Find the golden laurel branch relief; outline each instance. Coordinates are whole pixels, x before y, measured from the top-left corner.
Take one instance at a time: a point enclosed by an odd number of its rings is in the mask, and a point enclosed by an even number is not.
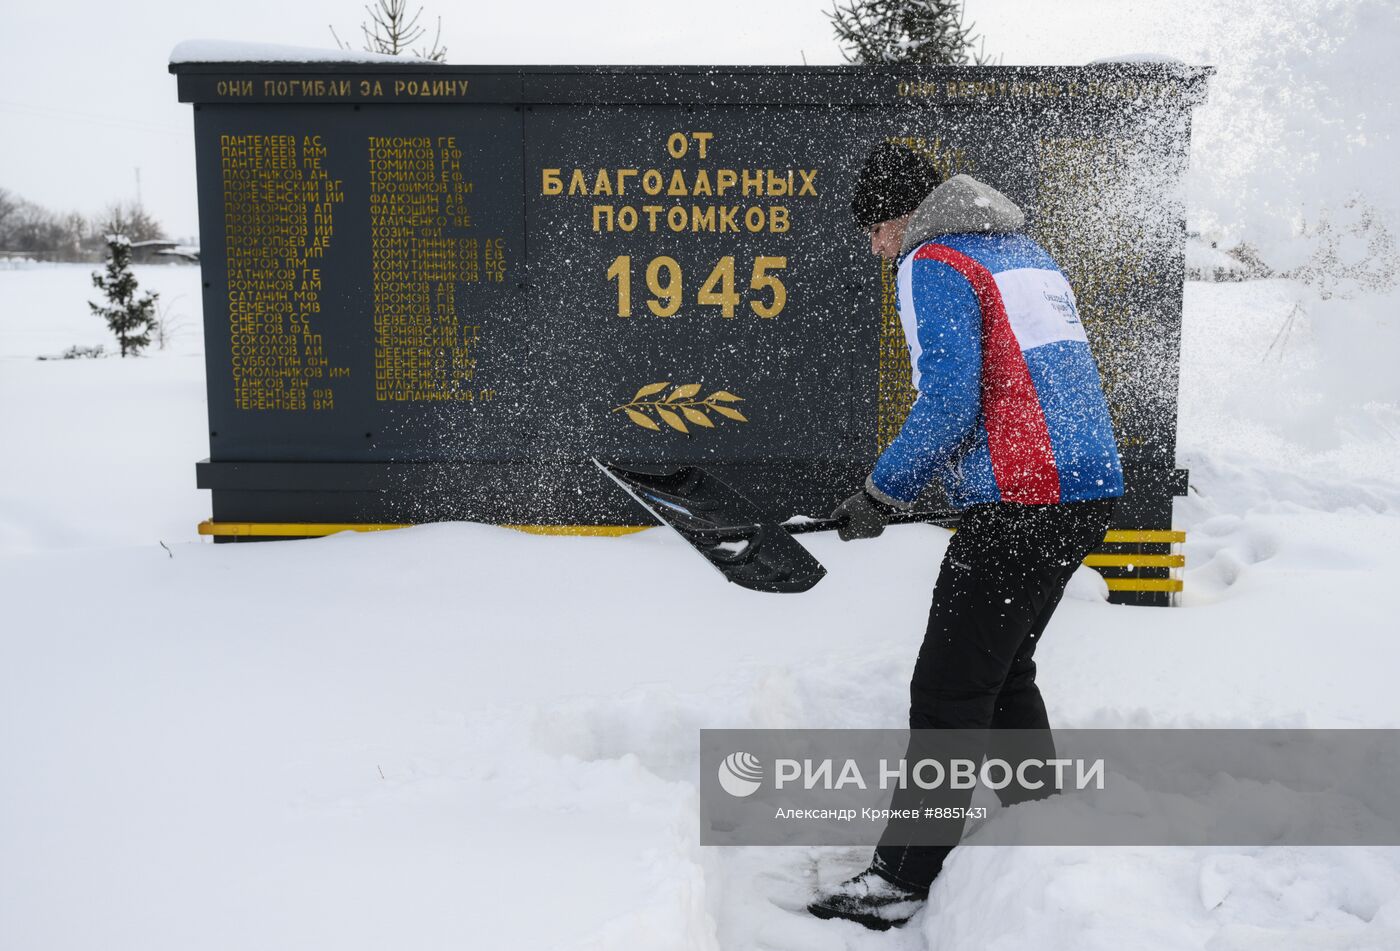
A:
[[[668,380],[642,386],[630,402],[614,407],[612,412],[624,412],[631,422],[646,429],[660,431],[662,426],[648,413],[652,413],[670,428],[688,434],[687,422],[703,428],[714,428],[714,423],[707,411],[738,422],[747,422],[746,418],[732,403],[743,401],[742,397],[723,390],[716,391],[701,399],[696,398],[700,391],[700,384],[678,384],[663,396],[662,392],[672,385]]]

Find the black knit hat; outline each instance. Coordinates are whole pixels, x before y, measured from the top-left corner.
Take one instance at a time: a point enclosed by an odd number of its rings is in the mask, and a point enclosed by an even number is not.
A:
[[[855,227],[865,232],[877,223],[898,218],[915,210],[927,195],[943,181],[943,176],[933,163],[908,147],[883,141],[871,150],[857,178],[851,204]]]

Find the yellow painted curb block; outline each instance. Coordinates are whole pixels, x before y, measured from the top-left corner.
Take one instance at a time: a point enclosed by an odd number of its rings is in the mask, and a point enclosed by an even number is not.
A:
[[[1180,554],[1168,555],[1136,554],[1108,554],[1094,553],[1084,558],[1084,564],[1093,567],[1159,567],[1178,568],[1185,566],[1185,556]]]
[[[1186,532],[1176,530],[1109,530],[1105,536],[1105,542],[1110,543],[1180,543],[1186,541]]]
[[[1117,579],[1105,579],[1109,591],[1156,591],[1179,592],[1183,590],[1183,581],[1176,579],[1154,579],[1121,578]]]

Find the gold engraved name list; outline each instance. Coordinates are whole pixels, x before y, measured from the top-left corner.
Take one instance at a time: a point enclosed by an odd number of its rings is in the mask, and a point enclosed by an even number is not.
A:
[[[449,233],[477,225],[467,204],[475,185],[462,175],[462,153],[453,136],[368,137],[375,348],[375,396],[378,401],[481,401],[493,398],[495,390],[475,385],[483,326],[458,314],[458,298],[469,284],[505,281],[504,239],[470,237]]]
[[[220,135],[231,359],[235,405],[242,410],[333,410],[335,397],[327,379],[350,375],[347,367],[328,367],[321,334],[312,332],[312,320],[320,314],[321,270],[312,264],[322,258],[333,234],[334,207],[343,201],[342,181],[330,178],[323,164],[328,152],[319,135]]]

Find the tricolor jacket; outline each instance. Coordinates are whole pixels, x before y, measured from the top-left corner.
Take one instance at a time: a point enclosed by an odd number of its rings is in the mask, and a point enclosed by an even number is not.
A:
[[[914,212],[905,233],[897,265],[897,307],[909,346],[913,383],[919,393],[898,435],[880,457],[866,483],[867,492],[885,503],[907,509],[936,476],[941,479],[950,504],[957,508],[992,502],[1046,504],[1121,496],[1124,482],[1108,409],[1070,285],[1049,253],[1021,232],[1025,218],[1008,197],[967,175],[955,175],[932,191]]]

